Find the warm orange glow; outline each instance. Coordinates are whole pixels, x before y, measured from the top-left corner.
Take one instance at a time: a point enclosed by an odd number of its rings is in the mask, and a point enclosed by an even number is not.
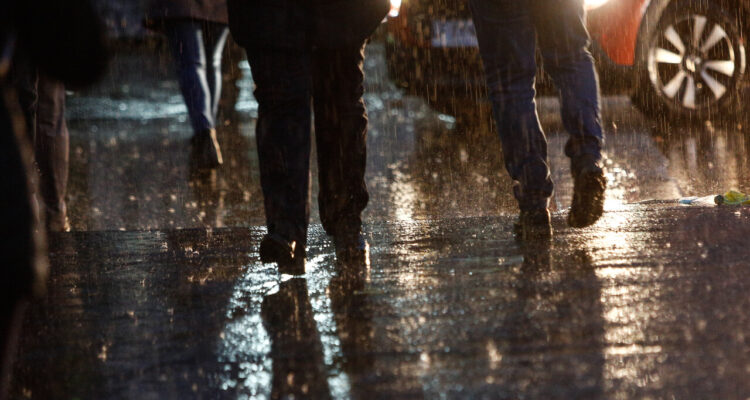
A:
[[[390,0],[390,5],[391,5],[389,13],[389,17],[397,17],[399,14],[402,1],[403,0]]]

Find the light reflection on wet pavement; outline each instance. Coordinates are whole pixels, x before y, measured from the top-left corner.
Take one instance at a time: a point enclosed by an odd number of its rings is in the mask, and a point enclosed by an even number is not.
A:
[[[734,188],[747,191],[750,176],[744,132],[737,126],[663,129],[639,116],[622,97],[605,98],[609,191],[604,219],[583,231],[566,228],[564,215],[573,188],[562,148],[565,140],[553,100],[540,99],[541,114],[550,136],[550,158],[557,189],[553,200],[555,237],[551,244],[523,245],[515,241],[510,228],[516,211],[496,138],[477,127],[436,114],[418,99],[403,96],[386,81],[380,45],[371,46],[367,69],[370,122],[368,181],[372,199],[365,216],[371,249],[370,262],[336,262],[332,245],[313,216],[308,253],[308,273],[299,279],[279,275],[273,266],[259,263],[256,249],[264,228],[252,123],[253,103],[242,80],[240,116],[229,113],[220,137],[227,161],[222,171],[197,178],[187,169],[187,124],[178,108],[170,118],[109,118],[106,109],[86,120],[84,110],[114,87],[125,93],[110,108],[126,114],[146,104],[169,105],[177,86],[166,81],[163,92],[117,86],[124,66],[98,91],[72,97],[71,221],[76,232],[51,236],[52,268],[48,296],[28,312],[11,394],[16,398],[277,398],[291,395],[301,398],[745,398],[749,393],[746,333],[750,323],[744,312],[748,308],[750,211],[746,209],[680,206],[672,201],[682,196],[704,196]]]

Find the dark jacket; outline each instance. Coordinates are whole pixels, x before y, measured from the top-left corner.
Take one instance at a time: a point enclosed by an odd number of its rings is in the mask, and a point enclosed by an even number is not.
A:
[[[158,28],[165,20],[176,19],[186,19],[219,23],[224,24],[228,24],[226,0],[150,0],[147,11],[146,22],[146,26],[150,28]]]
[[[109,57],[103,24],[90,1],[77,0],[73,2],[54,0],[12,0],[7,6],[3,6],[0,15],[0,26],[4,27],[16,37],[16,48],[22,48],[34,64],[45,74],[60,81],[71,87],[86,85],[94,81],[104,73]]]
[[[352,45],[359,46],[372,34],[386,15],[390,7],[390,0],[227,0],[229,11],[229,25],[233,38],[242,46],[251,49],[293,49],[311,45],[316,46],[334,48]]]

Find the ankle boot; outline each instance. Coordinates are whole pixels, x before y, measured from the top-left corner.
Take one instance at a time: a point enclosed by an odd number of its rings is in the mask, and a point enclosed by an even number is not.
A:
[[[218,143],[215,129],[207,129],[195,133],[191,141],[192,148],[191,153],[191,162],[193,162],[194,166],[200,169],[208,169],[215,168],[223,164],[223,160],[220,148]]]

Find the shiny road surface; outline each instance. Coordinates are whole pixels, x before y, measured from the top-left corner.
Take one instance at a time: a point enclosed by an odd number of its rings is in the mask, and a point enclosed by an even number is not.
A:
[[[485,123],[461,121],[434,112],[421,100],[401,94],[386,78],[382,45],[370,45],[367,64],[367,102],[371,119],[367,178],[372,200],[365,214],[370,260],[338,261],[313,209],[306,276],[279,276],[274,266],[259,263],[256,250],[264,229],[253,129],[256,106],[247,69],[235,92],[237,111],[225,111],[221,138],[227,165],[216,173],[196,175],[186,167],[189,135],[184,108],[164,61],[149,63],[140,52],[120,54],[110,76],[98,88],[69,97],[72,139],[69,207],[74,231],[50,237],[52,268],[47,296],[29,308],[13,380],[12,397],[48,399],[443,398],[567,399],[694,398],[739,399],[750,397],[748,333],[750,329],[750,208],[679,205],[679,197],[716,195],[729,189],[750,190],[749,142],[741,120],[690,127],[645,121],[622,96],[604,98],[607,174],[610,184],[604,218],[591,228],[574,230],[564,224],[573,185],[562,149],[565,140],[554,99],[540,98],[540,113],[550,138],[550,161],[557,188],[553,201],[555,237],[551,244],[521,244],[514,239],[511,227],[516,211],[497,141]]]

